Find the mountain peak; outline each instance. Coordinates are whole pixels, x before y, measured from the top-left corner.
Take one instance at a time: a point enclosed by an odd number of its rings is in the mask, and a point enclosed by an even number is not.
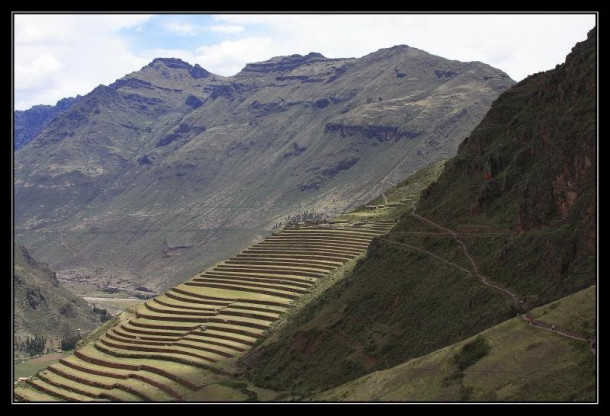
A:
[[[426,54],[428,53],[407,45],[403,44],[401,45],[396,45],[391,47],[385,48],[380,49],[365,56],[374,59],[385,59],[399,55],[409,54],[412,55],[417,55],[418,53],[422,53]]]
[[[316,62],[329,60],[329,58],[324,57],[321,53],[315,52],[311,52],[306,55],[295,54],[286,56],[277,56],[263,62],[251,63],[247,64],[240,73],[241,74],[279,72],[290,71],[306,63]]]
[[[188,69],[192,68],[192,65],[178,58],[155,58],[149,65],[149,66],[153,66],[157,63],[161,63],[165,65],[165,66],[169,68],[184,69]]]
[[[210,74],[210,72],[201,67],[199,64],[192,65],[178,58],[155,58],[147,67],[153,67],[157,64],[161,64],[168,68],[177,69],[182,69],[187,70],[190,74],[192,78],[196,79],[203,78],[207,78]]]
[[[409,50],[412,49],[410,46],[403,44],[399,45],[396,45],[388,48],[380,49],[380,51],[397,52],[404,52]]]
[[[88,218],[113,213],[103,227],[134,230],[151,226],[153,219],[145,216],[133,223],[128,215],[161,203],[158,221],[175,228],[184,221],[171,213],[174,205],[193,207],[193,215],[202,216],[201,227],[219,227],[212,233],[219,238],[184,240],[178,229],[166,238],[193,248],[170,249],[161,237],[153,239],[162,257],[143,261],[137,266],[145,273],[160,265],[148,281],[154,288],[167,287],[179,279],[186,278],[197,261],[196,253],[207,252],[210,256],[240,247],[228,242],[235,237],[237,224],[249,233],[261,233],[266,222],[297,209],[297,201],[315,201],[316,206],[338,211],[393,182],[440,154],[452,154],[500,91],[482,79],[486,75],[476,69],[457,82],[444,83],[452,76],[447,72],[438,75],[422,60],[391,60],[379,65],[358,58],[328,59],[318,52],[304,51],[249,65],[239,76],[223,77],[211,74],[205,79],[192,78],[208,74],[202,67],[171,57],[158,58],[105,88],[101,86],[78,107],[62,114],[36,141],[16,154],[16,204],[20,209],[18,226],[24,228],[41,217],[56,221],[55,212],[72,212],[63,206],[82,207],[81,216],[61,216],[62,226],[67,230]],[[108,250],[108,257],[99,260],[100,274],[91,268],[94,278],[118,284],[121,279],[142,279],[130,270],[131,258],[143,249],[134,240],[115,245],[101,239],[85,244],[84,237],[74,237],[79,250]],[[203,202],[243,184],[244,189],[227,196],[231,209],[216,207],[208,213]],[[70,201],[53,196],[66,177],[77,178]],[[263,202],[276,197],[280,199],[251,215],[249,208],[236,203],[241,197]],[[120,273],[111,273],[106,258],[124,262]],[[446,125],[451,127],[432,142],[424,138]],[[71,256],[64,270],[80,267],[81,257]],[[278,184],[264,193],[255,190],[257,185],[274,181]],[[418,118],[422,107],[433,109],[432,118]],[[25,243],[29,244],[40,235],[28,228]],[[328,189],[341,189],[341,199],[331,199]],[[83,236],[97,235],[97,229],[82,229]],[[161,196],[146,192],[151,186],[163,192]],[[513,83],[500,79],[494,81],[505,88]],[[103,193],[116,180],[116,192]],[[161,269],[174,270],[165,281]],[[61,252],[50,262],[66,261]],[[299,174],[287,178],[285,172],[294,170]],[[413,156],[403,162],[403,151]],[[411,139],[419,136],[415,151]],[[120,209],[110,208],[120,200]],[[178,265],[174,252],[181,255]]]
[[[318,52],[311,52],[304,56],[305,59],[316,59],[314,58],[321,59],[327,59],[325,56]]]

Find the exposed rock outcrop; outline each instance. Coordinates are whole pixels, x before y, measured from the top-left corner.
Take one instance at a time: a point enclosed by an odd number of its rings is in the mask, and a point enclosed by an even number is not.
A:
[[[339,133],[342,137],[351,136],[359,134],[367,138],[373,138],[381,142],[389,140],[394,140],[396,141],[404,137],[407,138],[415,138],[422,134],[422,131],[413,131],[405,130],[395,126],[367,125],[347,125],[335,123],[326,123],[324,131],[326,133]]]

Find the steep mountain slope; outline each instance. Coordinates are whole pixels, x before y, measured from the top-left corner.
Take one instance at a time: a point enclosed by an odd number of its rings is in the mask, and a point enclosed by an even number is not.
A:
[[[476,336],[392,368],[368,375],[319,395],[314,399],[326,401],[539,401],[547,402],[561,401],[596,401],[596,360],[589,347],[589,343],[572,340],[547,331],[540,331],[527,325],[520,318],[514,318],[489,329]],[[535,315],[556,323],[562,327],[589,332],[595,327],[596,315],[596,288],[594,286],[532,311]],[[456,371],[454,358],[463,347],[477,339],[483,339],[489,346],[488,354],[464,370],[461,377],[452,378]]]
[[[247,65],[239,74],[226,79],[176,59],[159,59],[109,86],[99,86],[50,123],[39,136],[15,155],[15,205],[16,233],[35,254],[59,271],[60,279],[73,279],[124,286],[146,285],[153,289],[168,287],[240,249],[288,215],[304,211],[334,214],[363,202],[430,162],[453,155],[461,141],[480,120],[498,94],[514,83],[504,73],[481,63],[452,62],[403,45],[375,52],[360,59],[328,59],[316,53],[274,58],[265,62]]]
[[[517,311],[551,301],[595,284],[596,191],[596,29],[589,33],[587,40],[576,45],[564,63],[553,70],[530,76],[501,95],[481,123],[462,144],[456,157],[449,161],[438,181],[423,192],[420,201],[411,200],[414,210],[405,208],[404,214],[389,234],[372,245],[367,258],[354,273],[322,296],[272,340],[252,351],[247,359],[251,379],[259,385],[274,388],[292,388],[302,392],[326,389],[373,371],[390,367],[452,344],[514,316]],[[518,295],[509,297],[503,287]]]
[[[519,234],[519,238],[498,247],[493,255],[481,257],[483,270],[500,282],[524,294],[535,294],[545,301],[573,292],[593,283],[595,274],[596,224],[596,182],[597,176],[596,149],[596,30],[591,30],[586,41],[577,44],[562,65],[553,70],[531,76],[499,97],[483,121],[463,143],[457,156],[449,163],[439,181],[425,193],[419,206],[419,213],[451,226],[466,223],[512,229]],[[485,246],[474,245],[471,249],[483,254]]]
[[[83,332],[93,329],[101,324],[99,315],[95,314],[85,301],[77,297],[61,286],[55,275],[46,264],[37,261],[31,257],[25,247],[16,245],[14,251],[14,273],[13,277],[14,289],[14,309],[15,341],[40,335],[48,339],[60,340],[77,334],[77,328],[81,328]]]
[[[25,111],[15,111],[14,116],[14,150],[16,151],[21,149],[37,136],[49,123],[52,119],[60,114],[71,106],[81,97],[77,96],[63,99],[58,101],[55,106],[47,105],[37,105]]]

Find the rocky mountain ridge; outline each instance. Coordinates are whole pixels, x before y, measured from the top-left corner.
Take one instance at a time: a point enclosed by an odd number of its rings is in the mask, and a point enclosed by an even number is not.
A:
[[[49,122],[36,138],[15,154],[15,234],[43,260],[59,271],[59,279],[90,279],[92,285],[107,284],[129,286],[144,284],[156,289],[169,286],[247,245],[289,215],[305,211],[334,215],[363,202],[429,163],[453,155],[458,145],[483,116],[494,98],[513,83],[506,74],[485,64],[451,61],[405,46],[381,50],[358,59],[328,59],[317,53],[279,57],[247,66],[234,77],[222,77],[177,59],[160,58],[108,86],[100,85]]]

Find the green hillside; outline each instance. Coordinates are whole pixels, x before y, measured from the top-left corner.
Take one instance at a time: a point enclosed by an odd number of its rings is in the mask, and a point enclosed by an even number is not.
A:
[[[546,402],[561,401],[596,401],[596,360],[589,347],[589,343],[574,340],[530,327],[521,319],[513,318],[475,336],[389,369],[373,373],[320,394],[312,399],[326,401],[540,401]],[[534,310],[532,314],[561,327],[591,333],[596,321],[596,286],[586,289]],[[463,347],[482,339],[489,347],[488,353],[463,370],[463,377],[452,377],[456,372],[455,356],[463,355]]]
[[[277,339],[250,352],[247,358],[249,378],[259,386],[290,389],[302,394],[325,390],[371,372],[388,368],[463,340],[512,317],[524,306],[529,308],[544,304],[595,284],[595,190],[596,182],[595,133],[596,29],[590,32],[587,40],[576,45],[564,64],[551,71],[530,76],[501,95],[481,123],[462,144],[456,157],[449,161],[438,181],[424,191],[420,201],[412,200],[415,214],[406,206],[397,225],[383,238],[374,240],[367,257],[351,275],[330,289],[277,335]],[[503,289],[509,290],[515,297],[507,296]]]

